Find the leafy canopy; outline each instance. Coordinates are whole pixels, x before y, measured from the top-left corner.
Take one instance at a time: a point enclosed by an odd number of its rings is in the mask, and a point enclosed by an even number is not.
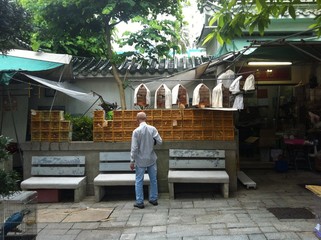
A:
[[[204,39],[204,44],[214,38],[216,38],[221,45],[225,42],[229,43],[234,38],[243,35],[244,31],[248,31],[250,35],[257,30],[261,36],[264,35],[264,31],[268,28],[271,22],[271,18],[278,18],[288,14],[290,15],[292,19],[296,19],[296,9],[302,6],[307,1],[295,0],[290,0],[286,1],[282,0],[238,0],[215,0],[215,12],[210,20],[209,24],[210,26],[217,25],[211,33]],[[309,27],[313,28],[317,33],[321,37],[321,15],[317,15],[314,20],[316,22]],[[313,0],[310,4],[311,10],[316,9],[320,10],[321,6],[321,0]],[[204,9],[204,7],[209,1],[206,0],[199,0],[198,5],[200,10]],[[213,4],[214,1],[210,1]]]
[[[148,1],[134,0],[102,0],[98,1],[94,0],[20,0],[23,6],[32,13],[35,26],[32,36],[33,49],[43,48],[47,48],[54,52],[85,56],[106,56],[106,52],[112,48],[108,41],[114,42],[115,36],[112,35],[117,24],[121,22],[128,22],[133,19],[139,17],[142,19],[146,17],[155,19],[158,14],[179,16],[181,5],[181,1],[161,0],[156,1],[152,0]]]
[[[0,0],[0,52],[5,53],[11,49],[15,48],[15,39],[18,38],[22,40],[24,37],[24,33],[28,32],[29,27],[28,22],[28,16],[24,10],[24,9],[19,6],[15,1],[4,0]]]

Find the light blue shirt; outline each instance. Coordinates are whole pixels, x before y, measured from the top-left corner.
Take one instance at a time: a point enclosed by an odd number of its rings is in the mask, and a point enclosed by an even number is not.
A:
[[[155,164],[156,160],[157,160],[157,156],[154,150],[154,138],[156,142],[156,143],[160,145],[162,144],[162,139],[157,130],[154,126],[149,125],[145,122],[141,122],[139,126],[134,130],[132,134],[131,149],[131,162],[135,162],[138,167],[147,167],[152,165]]]

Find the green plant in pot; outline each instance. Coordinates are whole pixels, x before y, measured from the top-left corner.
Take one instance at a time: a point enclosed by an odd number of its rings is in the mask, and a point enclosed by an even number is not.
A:
[[[9,161],[10,151],[8,151],[8,148],[12,140],[7,137],[0,135],[0,197],[8,196],[13,193],[19,190],[18,182],[20,179],[18,173],[10,169],[6,169],[6,162]]]

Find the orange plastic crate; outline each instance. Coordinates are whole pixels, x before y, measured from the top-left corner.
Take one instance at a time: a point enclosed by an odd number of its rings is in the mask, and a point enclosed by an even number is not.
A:
[[[122,111],[120,110],[117,110],[113,111],[113,120],[122,120]]]
[[[49,141],[50,137],[50,132],[48,131],[42,131],[41,134],[41,141]]]
[[[183,140],[193,140],[194,135],[194,131],[192,130],[184,130],[183,133]]]
[[[173,138],[173,132],[171,130],[167,131],[168,130],[164,130],[161,132],[161,136],[163,140],[172,140]]]
[[[193,133],[193,139],[196,140],[203,140],[203,131],[201,130],[194,130]]]
[[[113,130],[122,130],[123,126],[123,121],[121,120],[113,120],[112,122],[112,126]]]
[[[213,140],[213,131],[211,130],[203,130],[203,140]]]
[[[154,109],[156,110],[153,110],[153,120],[158,119],[162,119],[162,110],[158,109]]]
[[[60,121],[64,120],[64,111],[50,111],[50,120],[53,121]]]
[[[41,127],[41,122],[39,121],[31,121],[31,130],[34,131],[40,131]]]
[[[50,129],[53,130],[59,130],[60,126],[60,122],[58,121],[51,121],[50,124]]]
[[[41,124],[41,130],[44,131],[49,131],[50,129],[50,121],[42,121]]]
[[[193,111],[195,111],[190,109],[186,110],[186,108],[183,112],[183,116],[184,120],[185,120],[191,119],[192,121],[193,115]]]
[[[168,109],[164,109],[160,111],[162,111],[162,119],[167,120],[171,119],[172,115],[172,110]]]
[[[105,118],[105,111],[103,110],[98,110],[94,111],[94,119],[97,120],[95,119],[100,120],[106,119]]]
[[[71,122],[68,120],[63,120],[65,121],[60,121],[60,130],[64,131],[68,131],[71,130]]]
[[[173,140],[182,140],[183,138],[183,134],[182,130],[173,130]]]
[[[50,121],[50,111],[40,111],[41,119],[43,121]]]
[[[113,140],[114,142],[118,142],[123,141],[123,131],[113,131]]]
[[[129,120],[124,120],[123,123],[123,129],[130,129],[134,130],[137,126],[138,128],[138,126],[137,122],[131,119],[127,119]]]
[[[93,132],[93,141],[96,142],[103,142],[104,140],[104,133],[102,132]]]
[[[184,129],[187,128],[192,128],[193,126],[193,120],[185,120],[184,118],[182,125],[182,126]]]
[[[133,111],[131,110],[125,110],[123,111],[122,112],[122,118],[125,119],[133,119]]]
[[[35,131],[37,132],[32,131],[31,134],[31,141],[41,141],[41,132]]]
[[[175,120],[182,119],[183,117],[183,110],[175,109],[173,109],[171,115],[171,119]]]

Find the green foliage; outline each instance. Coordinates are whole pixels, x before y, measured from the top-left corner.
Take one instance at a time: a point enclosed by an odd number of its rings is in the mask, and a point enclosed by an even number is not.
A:
[[[20,178],[16,171],[7,171],[4,169],[0,169],[0,196],[7,196],[14,192],[19,190],[18,184],[17,183]],[[12,140],[9,138],[2,135],[0,137],[0,163],[3,163],[4,161],[8,161],[8,160],[10,153],[8,150],[9,145]]]
[[[23,39],[29,29],[28,20],[28,16],[24,10],[14,1],[4,0],[0,0],[0,52],[5,53],[11,49],[15,48],[15,38]]]
[[[93,127],[93,119],[87,116],[73,116],[66,114],[65,117],[66,120],[70,120],[72,125],[72,141],[92,141],[93,139],[93,131],[92,133]]]
[[[210,34],[203,39],[203,45],[215,37],[221,45],[225,42],[230,42],[233,38],[241,36],[247,31],[252,35],[256,30],[262,36],[271,23],[271,18],[278,18],[284,16],[287,12],[292,19],[296,20],[296,8],[305,3],[305,1],[293,0],[285,2],[281,0],[272,0],[268,1],[264,0],[243,0],[239,1],[233,0],[217,0],[216,10],[209,22],[209,26],[217,25]],[[309,27],[313,28],[319,37],[321,36],[321,15],[319,15],[313,20],[316,22]],[[208,1],[204,0],[198,0],[198,6],[201,11],[203,10]],[[316,0],[311,6],[311,10],[314,7],[319,10],[321,9],[321,0]]]
[[[1,185],[0,192],[0,196],[2,197],[7,196],[19,190],[18,182],[20,179],[20,177],[17,172],[13,171],[6,171],[2,169],[0,169],[0,187]]]
[[[136,17],[141,17],[142,19],[146,17],[153,18],[159,14],[175,15],[177,19],[181,19],[181,0],[175,1],[168,0],[148,1],[120,0],[103,0],[99,1],[93,0],[72,0],[68,1],[60,0],[19,0],[24,7],[32,14],[35,27],[32,36],[32,46],[36,48],[47,48],[56,53],[66,53],[74,55],[87,56],[106,56],[110,49],[113,39],[109,39],[105,36],[110,35],[115,31],[115,26],[121,22],[128,22]]]

